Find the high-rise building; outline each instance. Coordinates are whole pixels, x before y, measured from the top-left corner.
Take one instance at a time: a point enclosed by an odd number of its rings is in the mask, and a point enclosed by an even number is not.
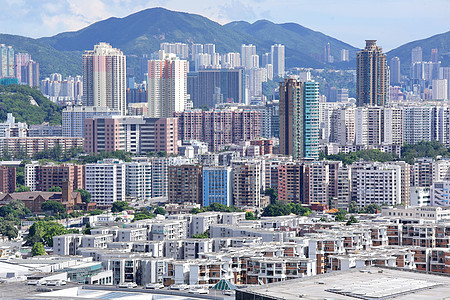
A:
[[[340,53],[340,61],[343,62],[348,62],[349,60],[349,50],[345,49],[342,49]]]
[[[303,164],[298,161],[289,161],[287,162],[281,162],[278,167],[278,197],[279,201],[283,201],[285,203],[302,203],[305,197],[304,192],[305,192],[304,181],[304,171]]]
[[[111,44],[103,43],[94,46],[94,51],[86,51],[83,55],[83,101],[85,106],[107,107],[111,109],[120,111],[122,115],[126,115],[126,56],[118,49],[112,48]]]
[[[393,57],[390,62],[390,82],[392,86],[397,85],[398,85],[401,83],[400,64],[400,59],[397,57]]]
[[[237,69],[204,70],[200,70],[198,73],[190,73],[187,80],[188,84],[187,93],[190,94],[194,107],[199,107],[206,106],[212,108],[214,108],[216,104],[225,102],[238,103],[243,103],[245,99],[245,74],[243,68]]]
[[[62,135],[65,137],[85,137],[85,119],[92,118],[100,117],[104,117],[119,116],[120,112],[116,110],[112,110],[107,107],[100,107],[78,106],[68,106],[63,110],[62,115]]]
[[[203,206],[208,206],[213,203],[219,203],[228,206],[232,205],[232,195],[231,172],[231,167],[223,166],[213,166],[209,167],[203,167]]]
[[[22,66],[25,66],[30,60],[31,62],[31,55],[27,53],[17,53],[15,55],[16,76],[17,80],[18,78],[19,83],[23,83],[21,75]]]
[[[42,165],[36,166],[34,171],[35,175],[35,180],[36,182],[35,187],[36,191],[49,191],[53,187],[58,187],[63,188],[64,182],[70,182],[74,190],[79,189],[84,189],[85,171],[84,165],[61,164],[63,165]]]
[[[125,163],[126,179],[125,178],[126,186],[126,195],[144,200],[152,198],[152,166],[151,162],[131,162]]]
[[[242,62],[241,65],[246,69],[250,69],[255,66],[254,65],[253,56],[256,55],[256,46],[251,44],[247,45],[243,44],[241,48],[241,58]]]
[[[101,151],[115,151],[119,150],[138,154],[151,153],[155,153],[163,151],[169,154],[177,154],[177,139],[178,135],[177,128],[177,119],[173,118],[150,118],[139,116],[129,117],[114,117],[102,118],[86,119],[85,124],[85,151],[88,153],[98,153]]]
[[[164,50],[167,53],[173,53],[175,54],[182,59],[187,59],[188,57],[189,51],[189,47],[187,44],[183,43],[169,43],[165,42],[160,44],[160,50]]]
[[[357,100],[358,106],[363,106],[367,105],[372,106],[382,106],[386,103],[388,92],[388,79],[389,79],[386,61],[386,55],[382,53],[382,48],[376,45],[376,40],[366,40],[366,47],[357,53]]]
[[[16,189],[16,168],[14,167],[0,166],[0,193],[4,193],[5,194],[10,193],[14,193]]]
[[[285,80],[284,83],[280,83],[280,153],[286,155],[292,155],[295,159],[300,158],[318,158],[319,150],[319,83],[312,81],[301,82],[290,78]]]
[[[125,189],[126,186],[125,181],[126,175],[125,166],[122,161],[111,159],[106,159],[98,163],[86,164],[85,169],[86,174],[85,183],[86,190],[91,194],[91,201],[97,203],[97,206],[103,208],[111,206],[114,201],[125,201],[126,192]]]
[[[447,100],[448,98],[447,92],[448,90],[448,83],[447,79],[436,79],[432,80],[432,96],[433,100]]]
[[[283,78],[285,73],[285,46],[280,44],[276,44],[271,46],[271,63],[273,66],[273,74]]]
[[[202,183],[202,166],[198,165],[187,165],[177,165],[168,167],[168,202],[177,204],[190,203],[202,204],[202,190],[203,192]]]
[[[15,77],[15,61],[14,50],[11,46],[7,46],[3,44],[0,44],[0,78],[10,77]]]
[[[411,63],[413,64],[418,62],[422,62],[422,48],[420,47],[416,47],[412,49],[411,54]]]
[[[437,63],[439,60],[438,49],[436,48],[432,49],[431,50],[431,62],[433,63]]]
[[[237,160],[232,162],[233,193],[234,205],[238,207],[259,207],[261,202],[261,193],[263,192],[265,185],[265,180],[264,163],[257,160]]]
[[[148,116],[153,118],[172,117],[174,112],[183,112],[186,106],[187,96],[187,82],[188,62],[185,60],[181,60],[173,54],[166,54],[162,49],[159,53],[159,60],[150,60],[148,63],[148,78],[147,82],[148,86],[147,90],[148,94]]]
[[[40,75],[39,67],[39,63],[36,62],[32,60],[28,61],[28,62],[21,66],[21,83],[22,83],[31,87],[39,87],[40,83],[39,77]]]

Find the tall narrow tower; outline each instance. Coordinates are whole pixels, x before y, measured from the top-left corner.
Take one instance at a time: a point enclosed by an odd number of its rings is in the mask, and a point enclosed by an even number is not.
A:
[[[148,86],[148,116],[155,118],[160,118],[164,117],[168,118],[173,117],[173,112],[181,112],[185,110],[187,95],[187,80],[188,62],[185,60],[181,60],[171,53],[165,53],[162,49],[159,52],[159,60],[150,60],[148,63],[148,78],[147,82]]]
[[[389,79],[386,59],[386,55],[382,53],[382,48],[376,45],[376,40],[366,40],[366,47],[357,53],[357,100],[358,106],[382,106],[386,103],[387,95],[387,89],[389,85]]]
[[[312,81],[307,81],[303,82],[290,78],[285,80],[284,83],[280,83],[280,153],[286,155],[292,155],[295,159],[302,158],[310,158],[317,159],[319,154],[319,83]]]
[[[120,111],[122,115],[126,115],[126,56],[118,49],[112,48],[111,44],[103,43],[94,46],[94,51],[86,51],[83,55],[83,101],[85,106],[106,107],[115,110]]]
[[[276,44],[271,46],[271,62],[273,65],[273,73],[282,78],[284,77],[285,71],[285,46],[281,44]]]

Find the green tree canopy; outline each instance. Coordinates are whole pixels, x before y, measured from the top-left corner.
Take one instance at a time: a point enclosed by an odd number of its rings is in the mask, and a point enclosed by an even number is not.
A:
[[[154,214],[165,215],[166,213],[165,209],[163,207],[159,206],[156,208],[155,207]]]
[[[44,244],[43,246],[42,242],[36,242],[32,247],[32,251],[31,249],[32,256],[35,256],[46,255],[45,249],[44,248]]]
[[[290,203],[286,205],[285,203],[279,201],[268,205],[264,210],[262,214],[262,216],[282,216],[292,214],[304,216],[310,215],[311,211],[310,209],[299,204]]]
[[[26,186],[22,185],[18,185],[15,192],[29,192],[30,190],[30,188]]]
[[[134,209],[130,207],[128,203],[129,202],[123,201],[117,201],[113,202],[111,210],[113,212],[121,212],[125,210],[130,210]]]
[[[41,241],[44,245],[52,247],[53,245],[53,237],[56,236],[66,234],[67,232],[66,228],[62,225],[58,223],[50,221],[37,221],[30,227],[28,236],[26,238],[26,245],[31,246]]]
[[[54,213],[60,214],[65,212],[65,208],[63,204],[59,202],[51,200],[47,201],[46,200],[43,204],[42,202],[41,209],[44,211],[50,211]]]
[[[79,189],[75,190],[75,192],[79,192],[81,196],[82,201],[85,203],[90,203],[91,199],[91,194],[87,191],[83,189]]]
[[[62,192],[62,188],[58,186],[52,186],[49,190],[49,192]]]

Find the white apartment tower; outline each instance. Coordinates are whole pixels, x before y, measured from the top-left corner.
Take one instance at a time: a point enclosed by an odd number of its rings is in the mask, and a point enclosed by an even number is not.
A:
[[[125,181],[126,177],[125,166],[122,161],[119,161],[111,159],[104,159],[106,160],[96,163],[90,164],[86,164],[85,175],[85,185],[86,189],[91,195],[91,201],[96,202],[99,207],[106,207],[112,205],[113,202],[118,201],[125,201]]]
[[[126,56],[118,49],[112,48],[111,44],[103,43],[94,46],[94,50],[85,52],[82,59],[83,69],[83,101],[85,106],[107,107],[111,109],[120,111],[122,115],[126,115]]]
[[[241,65],[246,69],[250,69],[253,67],[254,67],[253,59],[253,55],[256,55],[256,46],[251,44],[247,45],[243,44],[241,48],[241,57],[242,63]]]
[[[271,46],[271,62],[273,66],[273,74],[283,78],[285,73],[285,46],[280,44],[276,44]]]
[[[148,116],[156,118],[169,117],[173,117],[173,112],[182,112],[185,108],[187,96],[187,82],[188,62],[185,60],[181,60],[173,54],[166,53],[162,50],[159,50],[159,60],[150,60],[148,63],[148,78],[147,82],[148,86]]]

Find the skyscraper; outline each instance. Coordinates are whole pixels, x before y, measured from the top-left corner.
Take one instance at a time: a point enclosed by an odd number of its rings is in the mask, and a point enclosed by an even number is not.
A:
[[[431,60],[433,63],[437,63],[439,59],[438,50],[437,48],[433,48],[435,49],[431,49]]]
[[[357,53],[357,96],[358,106],[383,106],[386,101],[388,93],[388,71],[386,61],[386,55],[382,52],[382,48],[376,45],[376,40],[366,40],[366,47]]]
[[[256,55],[256,46],[251,44],[247,45],[243,44],[241,48],[241,57],[242,63],[241,65],[246,69],[250,69],[255,66],[254,65],[253,59],[253,55]]]
[[[412,49],[411,54],[411,63],[413,64],[418,62],[422,62],[422,48],[420,47],[416,47]]]
[[[280,153],[286,155],[292,155],[295,159],[300,158],[312,158],[317,159],[319,152],[319,83],[312,81],[301,82],[291,78],[285,79],[284,83],[280,83]]]
[[[16,76],[17,80],[18,78],[19,83],[20,83],[24,82],[22,81],[21,72],[22,66],[24,66],[29,62],[31,61],[31,55],[27,53],[17,53],[15,55]]]
[[[11,46],[7,46],[3,44],[0,44],[0,78],[9,77],[14,77],[15,75],[14,68],[15,70],[14,54],[14,50]]]
[[[181,60],[172,54],[166,54],[163,50],[159,50],[159,60],[150,60],[148,63],[148,78],[147,82],[148,86],[148,115],[155,118],[168,117],[172,117],[174,112],[182,112],[185,108],[187,96],[187,80],[188,62],[185,60]]]
[[[390,62],[390,82],[392,86],[397,85],[399,85],[401,81],[400,66],[400,59],[397,57],[393,57]]]
[[[273,73],[278,76],[282,78],[284,77],[285,71],[285,46],[280,44],[276,44],[271,46],[271,62],[273,66]]]
[[[86,51],[83,55],[83,101],[85,106],[107,107],[111,109],[120,111],[122,115],[126,115],[126,56],[118,49],[113,48],[109,43],[101,43],[94,46],[94,51]]]
[[[348,62],[349,60],[349,51],[346,49],[342,49],[340,52],[340,61],[343,62]]]

